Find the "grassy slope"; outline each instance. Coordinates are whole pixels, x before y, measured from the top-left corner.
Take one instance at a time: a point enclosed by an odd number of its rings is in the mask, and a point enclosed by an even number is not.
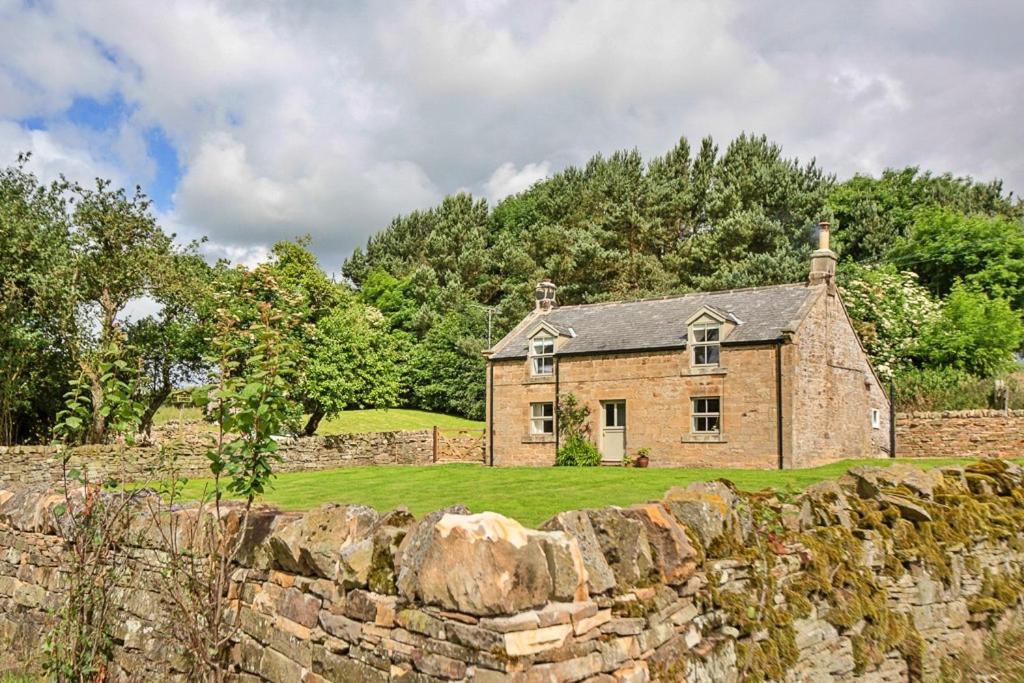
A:
[[[408,409],[391,409],[387,410],[355,410],[345,411],[337,416],[322,422],[317,433],[323,435],[385,431],[428,429],[436,425],[445,430],[476,429],[483,430],[484,423],[444,414]],[[165,406],[158,411],[154,423],[160,425],[181,418],[188,422],[203,425],[199,408],[185,408],[179,414],[179,409]]]
[[[403,504],[417,516],[456,503],[462,503],[475,512],[490,510],[515,518],[527,526],[535,526],[560,511],[609,505],[625,505],[658,498],[670,487],[723,477],[734,481],[741,489],[754,490],[770,487],[798,489],[821,480],[838,476],[855,464],[887,465],[890,460],[848,460],[817,468],[801,470],[681,469],[565,468],[489,468],[472,465],[366,467],[284,474],[278,476],[265,500],[286,509],[307,509],[325,502],[368,504],[383,512]],[[930,467],[968,461],[953,459],[901,460],[900,462]],[[188,495],[200,496],[204,482],[189,482]]]
[[[412,430],[427,429],[436,426],[446,430],[473,429],[484,430],[484,423],[444,414],[410,409],[394,409],[382,410],[371,409],[345,411],[330,419],[324,419],[317,433],[322,435],[400,430]]]

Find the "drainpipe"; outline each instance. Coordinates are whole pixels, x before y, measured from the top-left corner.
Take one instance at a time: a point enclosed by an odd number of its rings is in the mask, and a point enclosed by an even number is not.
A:
[[[784,469],[783,416],[782,377],[782,360],[781,356],[782,350],[783,338],[776,339],[775,365],[776,393],[777,427],[777,444],[778,470]]]
[[[890,404],[889,408],[890,426],[890,447],[889,458],[896,458],[896,407],[895,409],[896,400],[895,385],[893,380],[890,380],[889,394]]]
[[[554,359],[555,383],[554,412],[555,451],[556,460],[558,455],[560,437],[559,430],[559,416],[560,394],[560,363],[557,355]]]
[[[494,370],[493,361],[488,360],[489,386],[489,398],[488,402],[489,412],[487,425],[488,429],[489,461],[489,466],[494,468],[494,426],[493,422],[494,418]]]

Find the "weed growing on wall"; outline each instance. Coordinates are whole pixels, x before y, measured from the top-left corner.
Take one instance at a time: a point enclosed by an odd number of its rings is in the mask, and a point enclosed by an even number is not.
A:
[[[115,620],[114,589],[129,582],[132,570],[127,551],[134,503],[143,493],[123,490],[119,479],[114,477],[102,482],[90,481],[88,470],[72,467],[70,444],[79,443],[86,431],[92,429],[92,403],[94,384],[83,376],[68,393],[64,410],[59,414],[55,434],[61,466],[63,502],[52,509],[55,528],[64,540],[67,572],[64,600],[56,610],[53,629],[45,637],[42,666],[52,679],[60,681],[104,680],[114,641]],[[117,460],[123,465],[126,446],[131,445],[144,407],[132,399],[136,374],[124,361],[120,341],[116,338],[104,350],[98,366],[98,378],[104,398],[100,412],[108,437],[117,445]]]
[[[238,631],[237,614],[231,609],[229,595],[231,576],[247,535],[254,500],[265,491],[273,476],[280,436],[294,432],[301,409],[290,390],[295,384],[297,352],[291,340],[297,319],[291,312],[293,304],[266,269],[257,269],[243,278],[241,296],[233,300],[255,305],[245,311],[227,301],[220,309],[213,346],[216,350],[217,383],[196,391],[195,403],[212,415],[216,426],[207,451],[213,481],[196,506],[176,511],[185,481],[176,475],[173,461],[167,463],[161,486],[163,502],[150,507],[159,544],[166,558],[158,573],[161,591],[169,605],[165,630],[173,646],[190,658],[193,678],[219,682],[229,676],[230,651]],[[241,503],[227,503],[227,495],[241,499]]]

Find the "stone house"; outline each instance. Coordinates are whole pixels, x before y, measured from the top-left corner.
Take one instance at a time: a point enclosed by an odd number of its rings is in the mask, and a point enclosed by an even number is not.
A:
[[[558,406],[568,393],[590,408],[590,434],[608,464],[621,464],[624,455],[635,457],[640,448],[650,449],[651,466],[790,468],[813,466],[844,458],[885,457],[890,449],[890,408],[888,399],[853,328],[835,284],[836,254],[829,249],[828,223],[823,223],[807,282],[621,302],[558,306],[555,285],[547,280],[536,287],[536,309],[487,352],[487,460],[497,466],[552,465],[559,445]]]

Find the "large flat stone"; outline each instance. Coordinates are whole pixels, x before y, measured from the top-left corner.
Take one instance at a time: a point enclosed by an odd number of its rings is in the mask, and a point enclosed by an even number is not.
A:
[[[476,616],[492,616],[512,614],[542,606],[553,598],[580,597],[580,588],[585,586],[586,572],[575,540],[561,532],[539,532],[525,529],[515,521],[493,513],[483,513],[475,515],[446,514],[434,523],[428,536],[420,539],[416,554],[403,555],[398,584],[404,598]]]

